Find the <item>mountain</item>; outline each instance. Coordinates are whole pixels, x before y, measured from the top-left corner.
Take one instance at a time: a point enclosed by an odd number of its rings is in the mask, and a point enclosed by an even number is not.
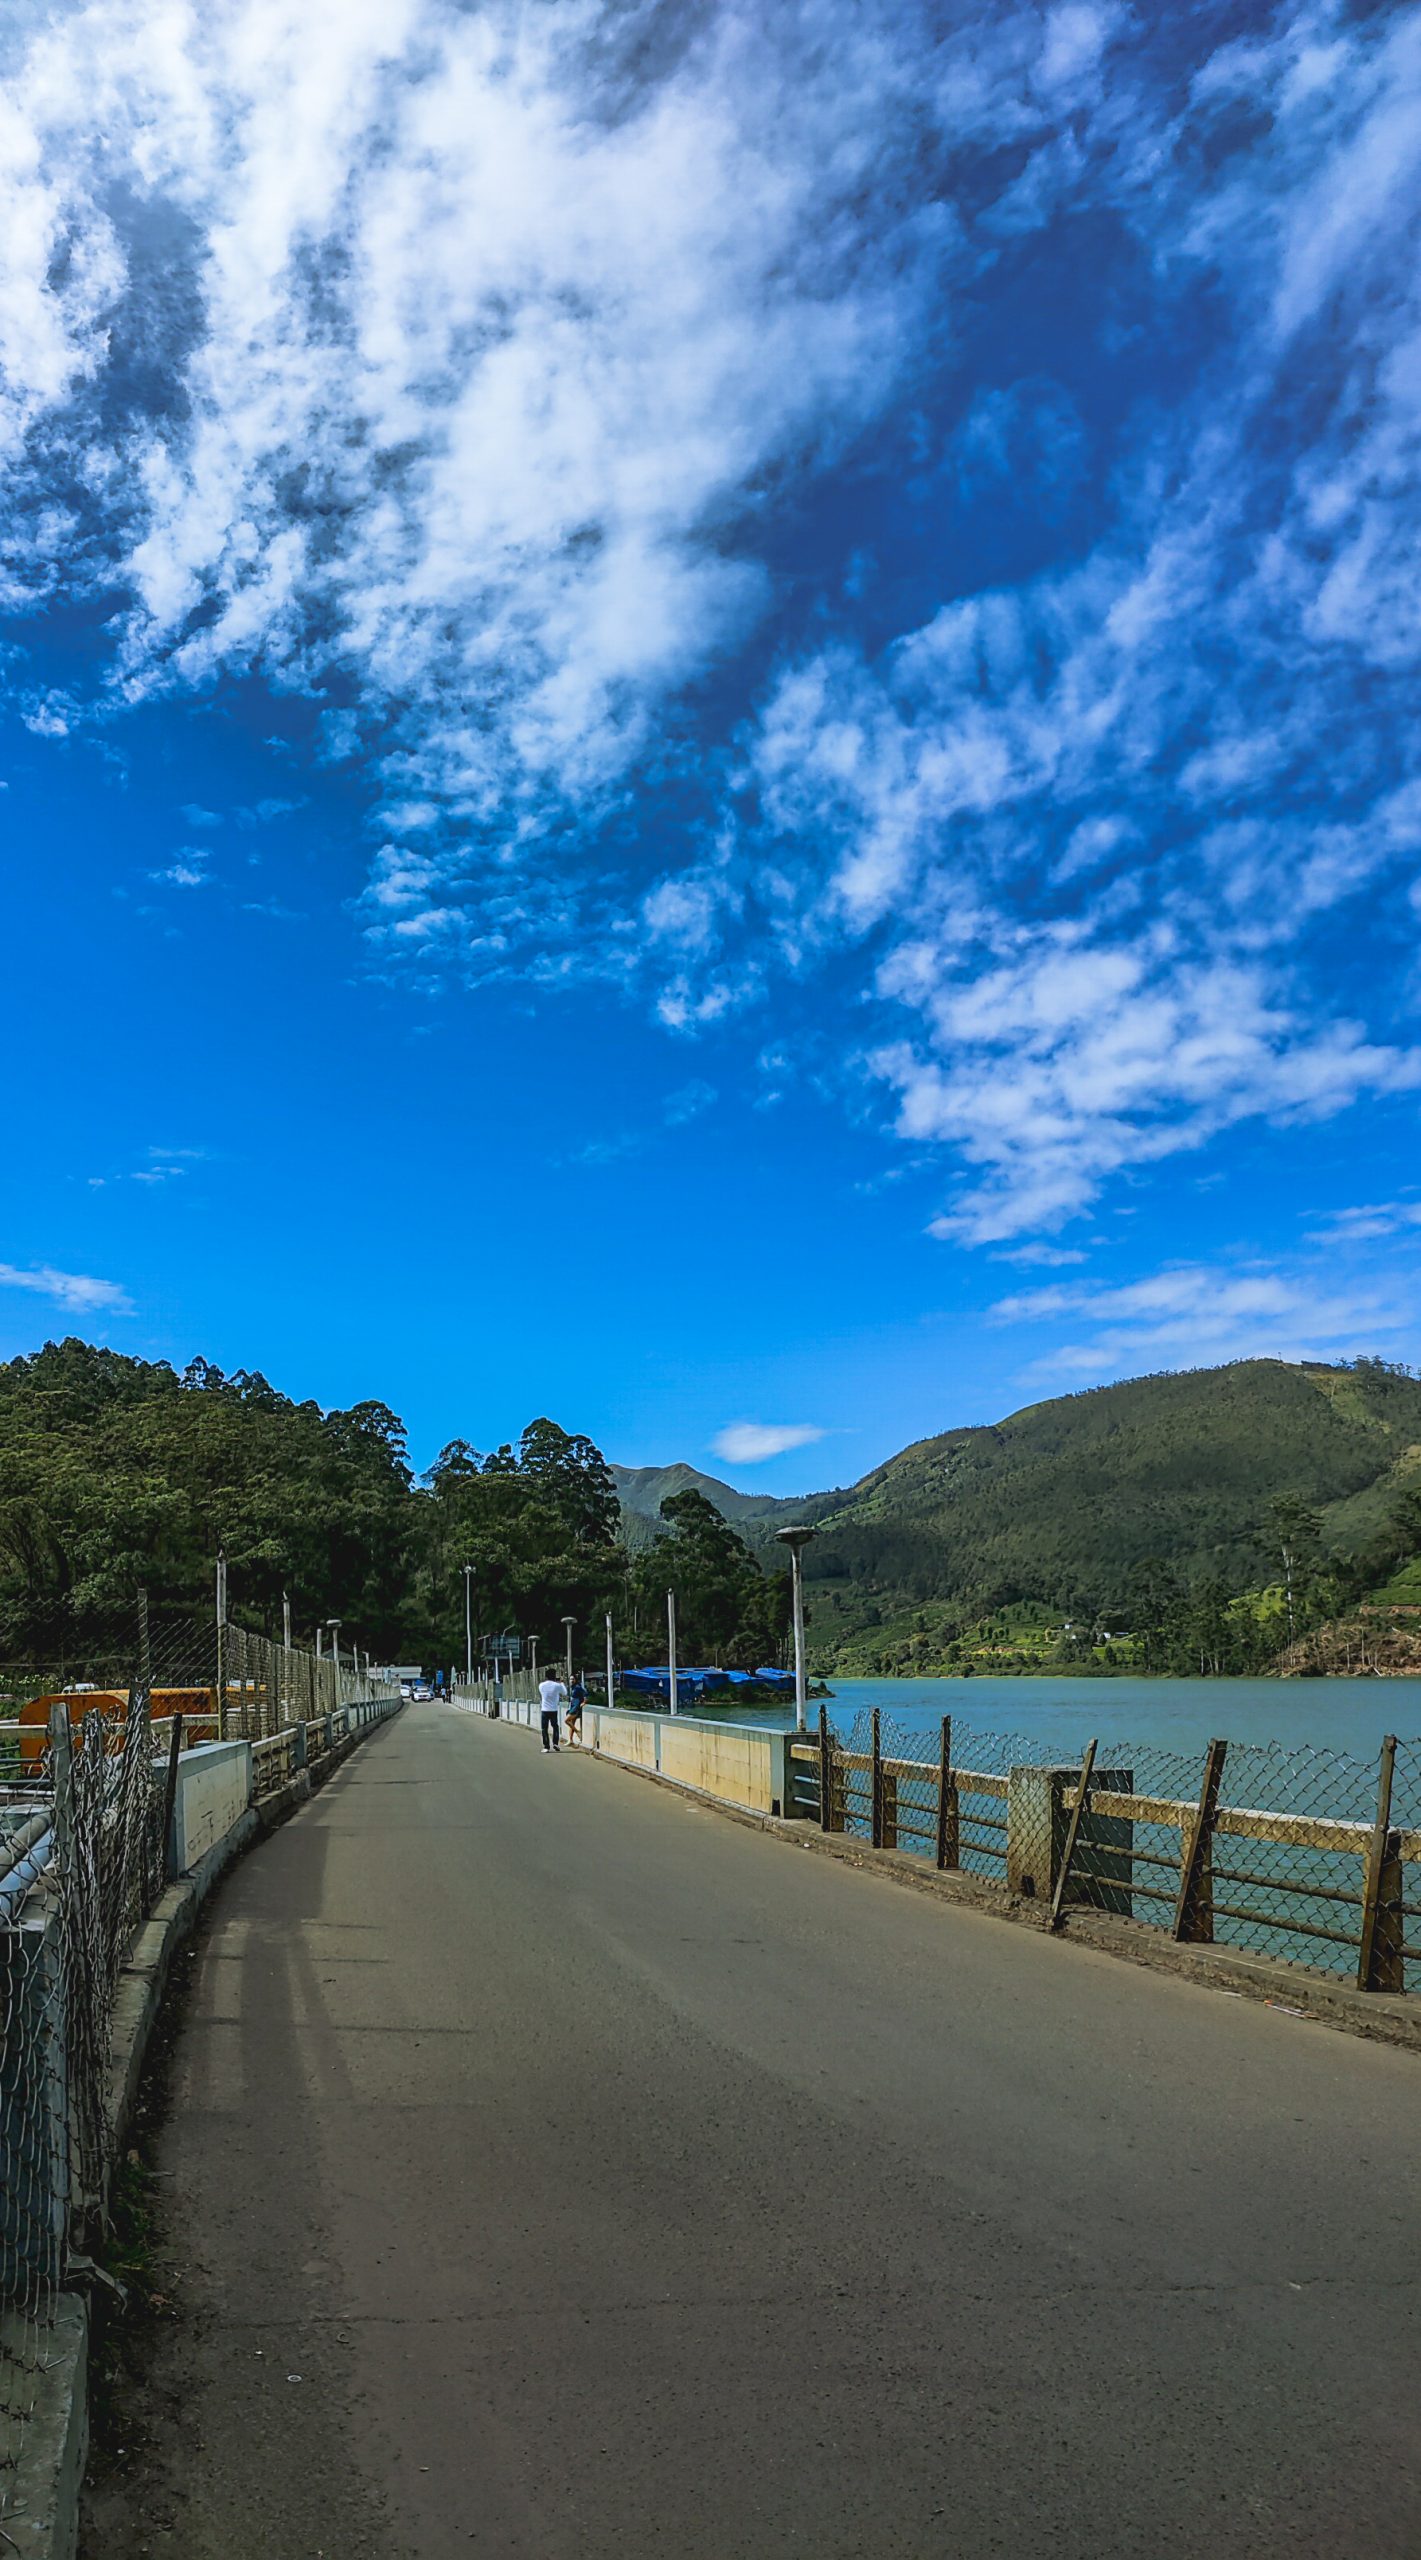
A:
[[[912,1445],[849,1487],[790,1505],[740,1494],[736,1522],[753,1542],[774,1511],[810,1518],[821,1532],[806,1551],[809,1621],[816,1662],[880,1668],[900,1641],[1018,1606],[1053,1615],[1126,1617],[1133,1577],[1156,1558],[1185,1579],[1210,1578],[1237,1594],[1275,1577],[1260,1537],[1269,1503],[1294,1496],[1320,1511],[1323,1554],[1363,1551],[1384,1532],[1390,1506],[1408,1483],[1421,1485],[1421,1381],[1378,1360],[1338,1366],[1253,1359],[1210,1370],[1151,1376],[1029,1405],[994,1425],[954,1429]],[[649,1485],[660,1473],[692,1480],[692,1470],[637,1471]],[[695,1478],[713,1501],[729,1490]]]
[[[743,1493],[683,1462],[664,1467],[610,1468],[622,1507],[623,1532],[628,1546],[635,1551],[647,1546],[661,1527],[660,1504],[669,1497],[690,1488],[700,1492],[754,1544],[758,1544],[753,1524],[761,1524],[762,1535],[773,1516],[800,1511],[801,1503],[772,1496]]]

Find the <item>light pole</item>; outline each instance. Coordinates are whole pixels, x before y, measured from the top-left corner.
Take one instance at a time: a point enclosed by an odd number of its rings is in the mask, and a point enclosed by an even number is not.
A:
[[[338,1634],[342,1621],[337,1617],[326,1622],[331,1632],[332,1648],[332,1656],[334,1669],[333,1703],[339,1705],[340,1660],[339,1653]]]
[[[530,1637],[531,1685],[535,1691],[538,1686],[538,1649],[536,1637]]]
[[[289,1593],[283,1591],[283,1651],[290,1653],[292,1646],[292,1617]]]
[[[471,1562],[465,1562],[463,1566],[465,1606],[466,1658],[466,1685],[472,1687],[472,1615],[471,1582],[473,1568]]]
[[[576,1621],[572,1615],[564,1613],[562,1621],[565,1630],[567,1686],[570,1694],[573,1684],[573,1631]]]
[[[802,1564],[802,1548],[816,1532],[810,1525],[796,1524],[781,1529],[775,1533],[779,1541],[789,1548],[791,1560],[795,1673],[796,1728],[800,1732],[807,1730],[807,1709]]]
[[[605,1615],[606,1663],[606,1701],[609,1712],[613,1706],[614,1675],[613,1620],[609,1610]]]
[[[679,1713],[678,1701],[676,1602],[674,1590],[668,1589],[667,1602],[669,1680],[669,1711],[673,1717]]]

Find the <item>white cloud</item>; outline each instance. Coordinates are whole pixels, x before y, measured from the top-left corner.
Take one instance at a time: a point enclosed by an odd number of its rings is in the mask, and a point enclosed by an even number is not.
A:
[[[1413,1276],[1394,1271],[1356,1284],[1336,1282],[1310,1265],[1208,1264],[1195,1262],[1167,1266],[1142,1279],[1108,1289],[1065,1283],[1017,1293],[998,1301],[990,1313],[996,1324],[1067,1329],[1063,1338],[1025,1373],[1033,1379],[1111,1376],[1126,1371],[1207,1365],[1244,1357],[1333,1359],[1367,1353],[1398,1334],[1413,1341],[1419,1326]]]
[[[1392,1201],[1351,1206],[1332,1213],[1310,1235],[1309,1241],[1342,1245],[1370,1242],[1393,1236],[1406,1236],[1421,1228],[1421,1203]]]
[[[148,873],[148,878],[157,884],[185,888],[194,888],[211,885],[211,875],[205,866],[208,858],[204,848],[184,848],[182,853],[168,866]]]
[[[118,1284],[88,1275],[63,1272],[51,1266],[24,1268],[0,1262],[0,1288],[11,1288],[35,1293],[52,1299],[67,1311],[78,1313],[99,1311],[118,1314],[132,1312],[130,1299]]]
[[[726,1426],[716,1434],[711,1445],[718,1457],[737,1465],[751,1465],[761,1463],[825,1437],[822,1428],[805,1425],[772,1425],[742,1422]]]
[[[134,11],[129,0],[82,0],[12,31],[0,134],[0,509],[18,564],[7,598],[125,596],[112,675],[117,704],[248,672],[328,700],[328,751],[369,756],[387,800],[360,919],[378,968],[642,985],[659,1020],[691,1035],[819,968],[837,967],[906,1138],[947,1149],[966,1177],[940,1231],[998,1242],[1072,1218],[1121,1170],[1200,1148],[1233,1123],[1323,1116],[1421,1079],[1393,973],[1336,986],[1336,931],[1415,904],[1421,773],[1407,682],[1421,641],[1421,18],[1329,0],[1279,0],[1242,42],[1197,11],[1162,45],[1153,13],[1079,0],[944,13],[901,0],[688,11],[509,0],[323,0],[274,24],[264,0]],[[958,424],[926,461],[925,534],[948,488],[1053,526],[1091,472],[1099,509],[1086,532],[1003,586],[945,548],[913,624],[872,650],[834,618],[873,573],[861,523],[785,632],[745,734],[711,684],[770,609],[814,581],[779,564],[817,473],[868,448],[890,402],[919,397]],[[1058,215],[1118,243],[1128,293],[1154,291],[1161,346],[1200,302],[1214,323],[1166,399],[1131,394],[1101,458],[1086,395],[1032,366],[983,381],[958,352],[1023,242],[1049,250]],[[690,813],[633,851],[643,790],[684,787]],[[41,689],[20,710],[41,738],[70,736],[79,706]],[[157,879],[191,890],[208,876],[190,847]]]

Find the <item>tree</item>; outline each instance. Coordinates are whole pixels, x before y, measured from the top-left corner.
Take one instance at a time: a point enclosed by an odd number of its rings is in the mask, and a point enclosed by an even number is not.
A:
[[[668,1588],[676,1591],[679,1644],[686,1660],[712,1662],[731,1668],[753,1669],[774,1657],[789,1621],[790,1581],[787,1572],[763,1573],[746,1543],[702,1492],[690,1487],[663,1500],[659,1513],[667,1528],[638,1559],[635,1578],[638,1603],[653,1624],[657,1622]]]
[[[1284,1574],[1289,1640],[1296,1638],[1295,1581],[1316,1562],[1321,1525],[1319,1512],[1301,1497],[1290,1495],[1276,1498],[1265,1512],[1261,1535],[1265,1552],[1280,1564]]]

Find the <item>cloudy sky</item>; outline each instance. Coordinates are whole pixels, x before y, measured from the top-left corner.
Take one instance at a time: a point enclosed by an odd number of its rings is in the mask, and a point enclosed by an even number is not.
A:
[[[382,1393],[409,1416],[421,1458],[455,1430],[486,1444],[547,1408],[630,1462],[686,1457],[771,1486],[847,1480],[910,1437],[1103,1377],[1262,1352],[1421,1358],[1421,722],[1421,12],[1360,1],[790,0],[765,8],[461,0],[17,0],[0,35],[0,496],[10,1106],[0,1247],[0,1354],[76,1329],[153,1357],[204,1354],[329,1402]]]

